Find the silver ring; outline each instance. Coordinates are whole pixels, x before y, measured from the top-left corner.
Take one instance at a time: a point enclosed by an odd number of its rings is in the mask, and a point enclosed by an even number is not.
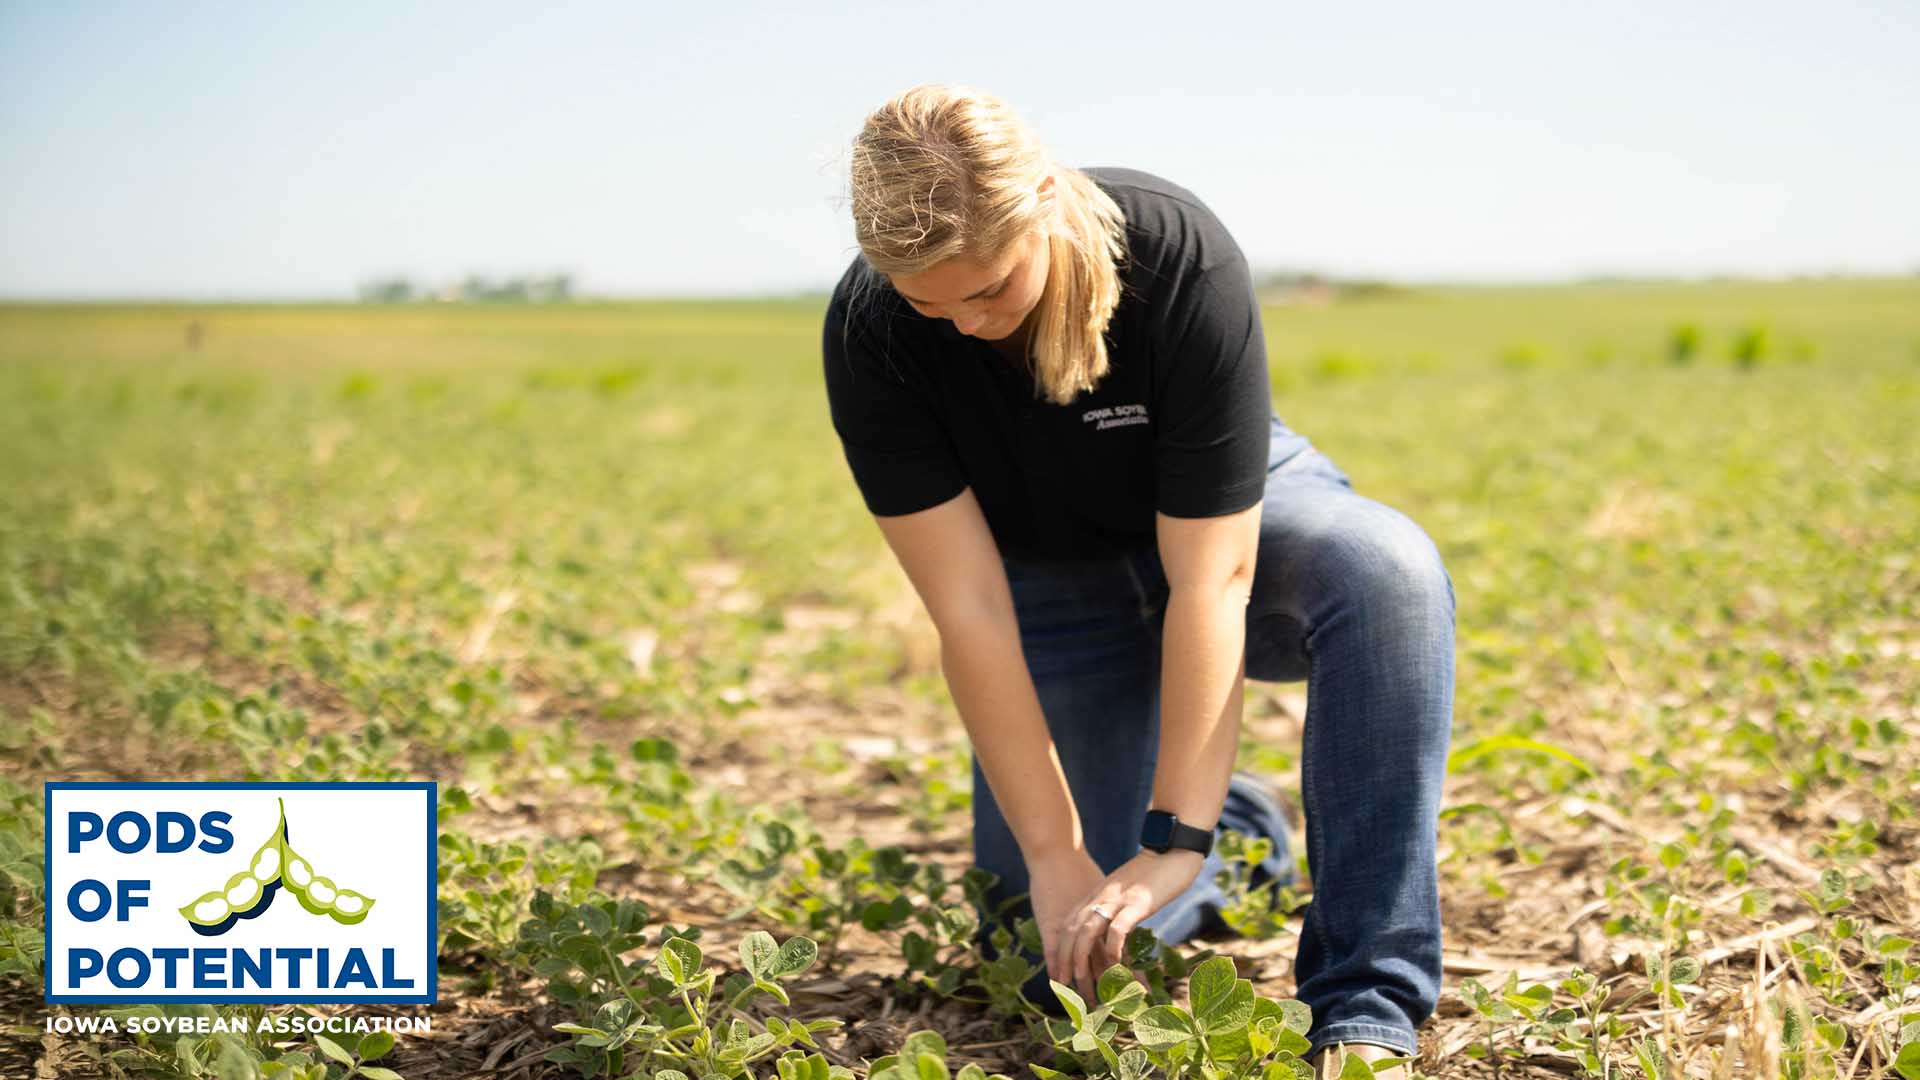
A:
[[[1089,910],[1097,914],[1107,921],[1111,922],[1114,918],[1113,914],[1109,912],[1101,906],[1097,904],[1089,905]]]

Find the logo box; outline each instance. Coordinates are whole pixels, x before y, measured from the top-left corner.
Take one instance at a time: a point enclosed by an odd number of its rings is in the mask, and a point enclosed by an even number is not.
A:
[[[63,1003],[431,1004],[437,1000],[437,782],[68,782],[46,782],[46,1002]]]

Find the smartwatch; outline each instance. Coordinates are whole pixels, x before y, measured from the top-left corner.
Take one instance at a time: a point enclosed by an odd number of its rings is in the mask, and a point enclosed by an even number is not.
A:
[[[1214,841],[1214,831],[1181,823],[1173,813],[1160,810],[1148,810],[1143,823],[1140,844],[1145,849],[1161,853],[1175,849],[1195,851],[1204,856],[1210,852]]]

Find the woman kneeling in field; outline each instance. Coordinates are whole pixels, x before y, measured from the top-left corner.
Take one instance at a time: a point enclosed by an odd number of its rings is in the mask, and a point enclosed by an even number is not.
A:
[[[1343,1043],[1369,1059],[1415,1051],[1417,1029],[1434,1010],[1442,975],[1435,833],[1452,718],[1453,586],[1429,537],[1403,514],[1354,492],[1345,473],[1273,413],[1259,308],[1244,255],[1214,215],[1186,188],[1133,168],[1071,168],[1055,162],[1003,102],[969,88],[928,85],[905,91],[869,116],[852,149],[852,213],[860,252],[835,289],[824,328],[824,366],[833,422],[863,499],[940,631],[943,670],[975,752],[974,847],[977,864],[999,876],[1000,897],[1029,893],[1050,977],[1090,989],[1137,925],[1172,943],[1221,930],[1215,830],[1228,827],[1275,842],[1260,881],[1290,880],[1286,818],[1260,782],[1233,772],[1245,678],[1309,683],[1301,762],[1306,845],[1313,886],[1296,958],[1297,996],[1314,1010],[1313,1053]]]

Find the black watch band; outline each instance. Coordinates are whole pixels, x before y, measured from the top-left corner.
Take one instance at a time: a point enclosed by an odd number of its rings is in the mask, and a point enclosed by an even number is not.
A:
[[[1204,856],[1210,853],[1214,840],[1214,831],[1181,823],[1172,812],[1150,809],[1145,816],[1141,836],[1141,847],[1160,853],[1175,849],[1194,851]]]

